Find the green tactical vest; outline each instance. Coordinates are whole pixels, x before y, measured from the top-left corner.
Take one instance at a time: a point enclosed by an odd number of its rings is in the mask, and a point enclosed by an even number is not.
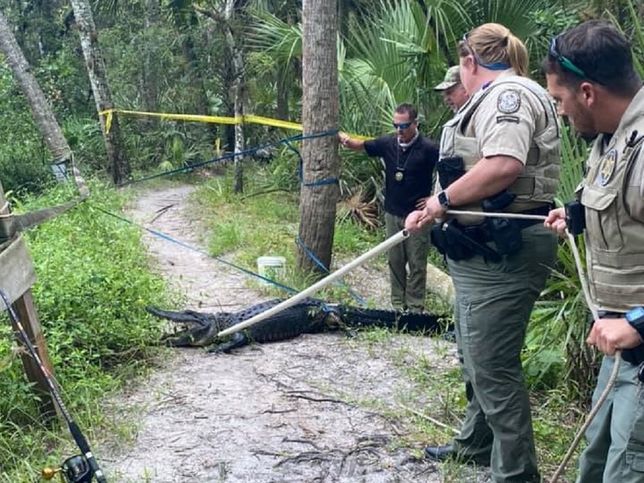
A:
[[[644,88],[641,88],[625,112],[617,129],[608,143],[605,135],[600,136],[595,142],[588,161],[589,170],[582,187],[581,202],[585,206],[586,226],[585,234],[589,285],[594,304],[601,310],[624,312],[633,306],[644,306]]]
[[[474,95],[451,120],[445,124],[441,135],[440,158],[455,156],[460,156],[464,159],[465,171],[469,170],[483,157],[476,138],[465,135],[468,123],[485,98],[491,94],[503,92],[500,88],[512,87],[528,92],[536,98],[543,107],[544,128],[534,133],[523,172],[507,190],[517,195],[514,202],[503,211],[516,212],[538,207],[552,202],[559,182],[560,144],[560,135],[556,111],[553,103],[543,88],[530,79],[515,75],[509,75],[497,80],[488,87]],[[465,224],[480,223],[482,218],[458,215],[456,219]],[[480,202],[469,205],[458,206],[458,210],[481,211]]]

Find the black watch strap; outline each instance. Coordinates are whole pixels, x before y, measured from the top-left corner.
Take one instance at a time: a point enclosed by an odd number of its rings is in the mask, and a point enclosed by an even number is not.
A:
[[[439,192],[437,196],[437,199],[440,205],[447,209],[448,208],[450,207],[450,201],[446,191],[444,190],[440,192]]]

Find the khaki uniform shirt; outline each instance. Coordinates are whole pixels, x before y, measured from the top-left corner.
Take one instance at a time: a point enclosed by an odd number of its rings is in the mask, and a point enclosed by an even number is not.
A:
[[[445,124],[441,141],[441,158],[460,156],[464,159],[465,171],[469,170],[483,158],[495,156],[511,156],[525,165],[524,171],[508,189],[518,196],[506,211],[521,211],[552,203],[558,184],[560,133],[554,104],[544,89],[532,80],[517,76],[511,68],[500,74],[491,84],[475,93],[453,118]],[[478,204],[457,207],[464,210],[481,210]],[[460,221],[467,223],[476,222],[469,217],[459,217]]]
[[[624,312],[635,306],[644,306],[644,86],[634,98],[625,112],[614,135],[601,135],[596,139],[588,161],[588,173],[582,185],[581,202],[585,206],[586,226],[585,238],[586,242],[589,285],[594,304],[601,310]]]

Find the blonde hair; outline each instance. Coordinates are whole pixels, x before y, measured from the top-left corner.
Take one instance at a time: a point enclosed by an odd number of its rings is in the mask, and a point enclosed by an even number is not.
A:
[[[474,55],[475,59],[480,63],[492,64],[493,63],[506,63],[513,68],[518,75],[525,76],[528,74],[528,69],[529,61],[527,49],[521,40],[517,37],[507,28],[501,24],[493,23],[486,23],[470,31],[459,44],[458,51],[460,57],[464,57],[468,55]]]

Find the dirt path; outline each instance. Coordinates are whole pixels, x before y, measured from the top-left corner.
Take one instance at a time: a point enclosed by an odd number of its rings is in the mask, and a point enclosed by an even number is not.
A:
[[[233,355],[212,355],[196,349],[172,350],[162,367],[147,380],[114,399],[114,415],[134,424],[137,430],[132,446],[105,448],[102,462],[112,481],[168,483],[231,482],[442,482],[437,466],[413,457],[414,449],[399,444],[409,428],[390,414],[402,414],[397,402],[414,391],[412,382],[399,370],[394,357],[426,357],[437,369],[455,365],[453,345],[428,338],[399,335],[374,344],[334,334],[315,334],[284,342],[243,348]],[[187,295],[186,308],[207,311],[235,310],[266,299],[246,286],[247,277],[210,258],[147,234],[145,241],[158,268],[168,281]],[[129,215],[142,223],[196,246],[203,246],[189,200],[192,187],[182,185],[144,193],[134,202]],[[387,287],[387,281],[369,279],[369,284]]]

